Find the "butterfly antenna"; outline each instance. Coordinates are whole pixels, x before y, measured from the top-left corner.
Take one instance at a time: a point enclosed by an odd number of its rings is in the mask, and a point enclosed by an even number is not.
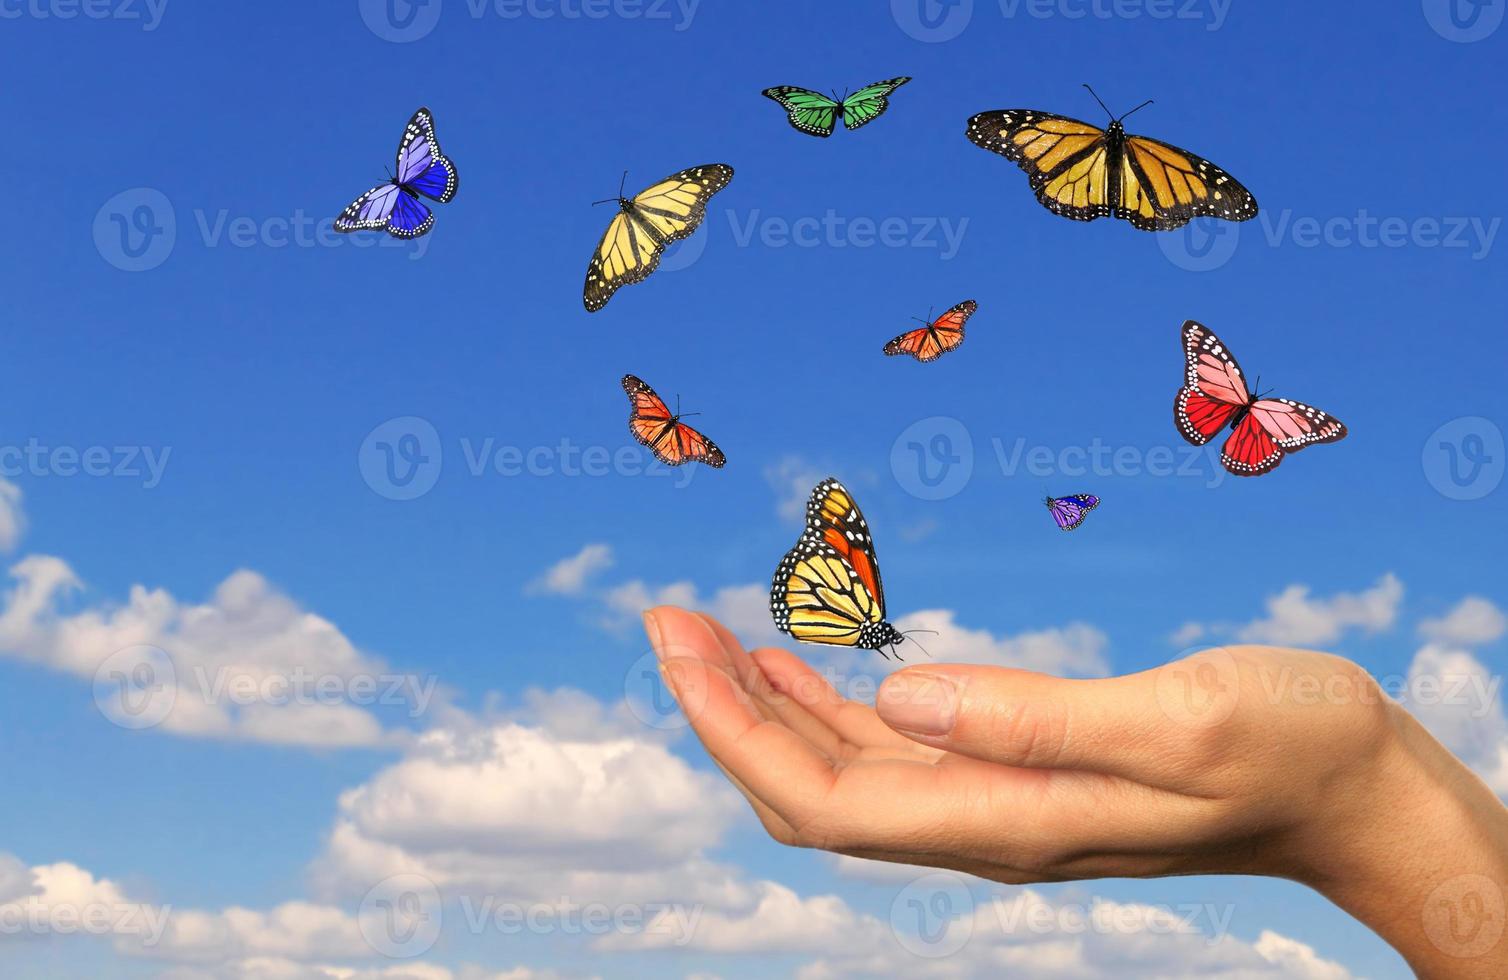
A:
[[[1083,83],[1083,87],[1086,88],[1113,121],[1114,115],[1100,98],[1087,83]]]
[[[620,188],[618,194],[618,199],[622,199],[624,190],[626,185],[626,178],[628,171],[625,169],[620,180]]]
[[[1122,121],[1140,109],[1152,104],[1154,100],[1149,99],[1122,115],[1117,121]]]
[[[916,629],[902,632],[903,637],[909,637],[915,633],[925,633],[933,635],[937,635],[937,631],[929,630]],[[929,658],[933,657],[930,653],[920,642],[913,639],[911,642],[915,643]]]

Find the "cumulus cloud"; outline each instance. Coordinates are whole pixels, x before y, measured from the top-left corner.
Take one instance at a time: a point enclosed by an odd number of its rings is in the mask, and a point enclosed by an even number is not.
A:
[[[759,584],[734,585],[720,588],[709,594],[704,594],[691,581],[680,581],[656,586],[641,580],[631,580],[609,589],[603,598],[608,611],[603,625],[620,632],[637,628],[641,612],[657,605],[672,605],[708,613],[729,628],[749,650],[759,646],[788,644],[791,639],[775,629],[769,609],[769,586]]]
[[[402,735],[385,730],[375,709],[416,719],[430,709],[438,692],[436,678],[392,671],[382,661],[359,650],[332,622],[305,610],[252,570],[235,571],[202,603],[183,602],[164,590],[133,585],[125,602],[72,607],[84,584],[64,560],[33,554],[8,569],[14,585],[0,600],[0,654],[40,665],[95,683],[97,697],[114,682],[133,683],[146,663],[151,678],[140,693],[153,715],[150,725],[176,734],[328,748],[393,745]],[[128,724],[132,719],[106,712],[114,720]]]
[[[765,468],[764,477],[776,494],[777,512],[781,517],[794,520],[802,517],[814,487],[829,474],[813,464],[794,456],[788,456]]]
[[[1230,638],[1240,642],[1313,647],[1333,645],[1349,630],[1377,633],[1390,628],[1395,622],[1404,592],[1401,581],[1390,573],[1384,575],[1370,588],[1354,593],[1339,592],[1327,597],[1314,597],[1308,585],[1294,584],[1266,600],[1266,615],[1241,625],[1187,622],[1172,635],[1172,642],[1179,646],[1187,646],[1202,640]]]
[[[1084,623],[1072,623],[1064,627],[1027,631],[1012,635],[997,635],[982,629],[974,629],[958,624],[953,610],[920,610],[897,619],[897,628],[903,630],[933,630],[938,635],[919,637],[933,657],[943,661],[981,664],[1017,668],[1062,675],[1103,676],[1110,672],[1104,655],[1109,641],[1101,631]]]
[[[595,543],[586,545],[576,554],[558,561],[543,573],[530,587],[530,592],[573,596],[582,594],[593,577],[598,573],[614,565],[613,549],[607,544]]]
[[[1469,595],[1442,617],[1424,620],[1419,627],[1420,635],[1434,643],[1467,646],[1480,646],[1496,641],[1508,631],[1508,616],[1488,599]]]
[[[11,552],[20,541],[26,526],[26,521],[22,505],[22,492],[19,487],[4,478],[0,478],[0,552]]]

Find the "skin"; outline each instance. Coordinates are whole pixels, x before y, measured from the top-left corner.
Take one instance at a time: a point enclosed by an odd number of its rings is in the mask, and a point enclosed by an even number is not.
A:
[[[774,647],[747,652],[730,632],[708,616],[663,606],[644,615],[665,678],[703,744],[777,842],[866,858],[952,869],[1009,884],[1192,874],[1248,874],[1287,878],[1311,886],[1385,938],[1423,979],[1508,977],[1508,808],[1355,663],[1324,653],[1257,646],[1221,647],[1145,672],[1115,678],[1072,680],[1007,668],[935,663],[901,669],[884,680],[873,706],[845,699],[798,657]]]

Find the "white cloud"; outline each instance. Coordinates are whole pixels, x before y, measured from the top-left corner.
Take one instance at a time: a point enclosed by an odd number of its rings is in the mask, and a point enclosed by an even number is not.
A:
[[[730,630],[749,650],[759,646],[790,644],[791,639],[775,629],[769,607],[769,586],[756,584],[722,587],[705,597],[691,581],[681,581],[655,586],[640,580],[631,580],[608,590],[604,597],[609,614],[603,625],[620,632],[638,628],[641,611],[660,605],[670,605],[710,614]]]
[[[403,712],[412,719],[425,713],[436,695],[436,679],[391,671],[383,662],[360,651],[329,621],[305,610],[254,572],[243,570],[228,576],[205,603],[185,603],[162,590],[133,585],[125,604],[99,604],[74,611],[70,603],[83,584],[66,562],[52,556],[32,555],[9,568],[15,586],[0,601],[0,654],[54,669],[92,682],[117,652],[145,646],[162,650],[165,661],[155,673],[154,697],[162,697],[161,728],[177,734],[329,748],[390,745],[403,736],[386,730],[371,707]]]
[[[1228,637],[1240,642],[1300,646],[1325,646],[1335,643],[1351,628],[1371,633],[1382,632],[1394,624],[1403,595],[1403,584],[1390,573],[1382,576],[1374,586],[1357,593],[1337,593],[1327,598],[1314,598],[1308,585],[1294,584],[1266,600],[1267,615],[1242,625],[1187,622],[1172,635],[1172,642],[1182,648],[1207,638]]]
[[[829,474],[796,456],[788,456],[764,469],[765,479],[776,493],[778,514],[783,518],[798,519],[803,517],[807,503],[815,486]]]
[[[1423,621],[1419,627],[1420,634],[1431,642],[1467,646],[1479,646],[1494,642],[1508,632],[1508,617],[1495,605],[1483,597],[1469,596],[1460,602],[1442,617]]]
[[[1508,795],[1508,719],[1501,698],[1501,676],[1494,675],[1470,653],[1432,644],[1418,650],[1409,667],[1406,687],[1399,699],[1449,750],[1478,773],[1498,795]]]
[[[934,630],[939,635],[918,637],[933,657],[940,661],[1004,666],[1056,674],[1103,676],[1110,672],[1104,654],[1109,641],[1101,631],[1082,623],[998,637],[986,630],[968,628],[956,623],[953,610],[920,610],[896,620],[898,630]]]
[[[609,544],[586,544],[579,552],[552,565],[541,577],[531,584],[530,591],[558,595],[580,595],[586,588],[593,576],[614,564],[613,552]]]
[[[4,478],[0,478],[0,552],[8,552],[14,549],[19,542],[26,528],[26,521],[22,504],[22,492],[19,487]]]
[[[749,908],[732,911],[708,910],[698,918],[689,948],[705,952],[727,954],[807,951],[814,952],[830,949],[835,940],[846,942],[878,942],[884,935],[884,925],[872,916],[857,913],[837,896],[822,895],[803,898],[788,887],[768,880],[756,884],[757,901]],[[636,933],[609,935],[596,945],[602,950],[672,948],[681,934],[669,923],[657,924]]]

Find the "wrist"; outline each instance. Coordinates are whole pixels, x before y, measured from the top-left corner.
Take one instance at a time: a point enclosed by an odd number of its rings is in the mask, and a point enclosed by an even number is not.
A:
[[[1379,934],[1404,956],[1419,977],[1483,978],[1508,976],[1508,932],[1505,928],[1505,909],[1508,905],[1508,810],[1490,790],[1401,707],[1390,706],[1390,735],[1338,805],[1319,821],[1299,877]]]

